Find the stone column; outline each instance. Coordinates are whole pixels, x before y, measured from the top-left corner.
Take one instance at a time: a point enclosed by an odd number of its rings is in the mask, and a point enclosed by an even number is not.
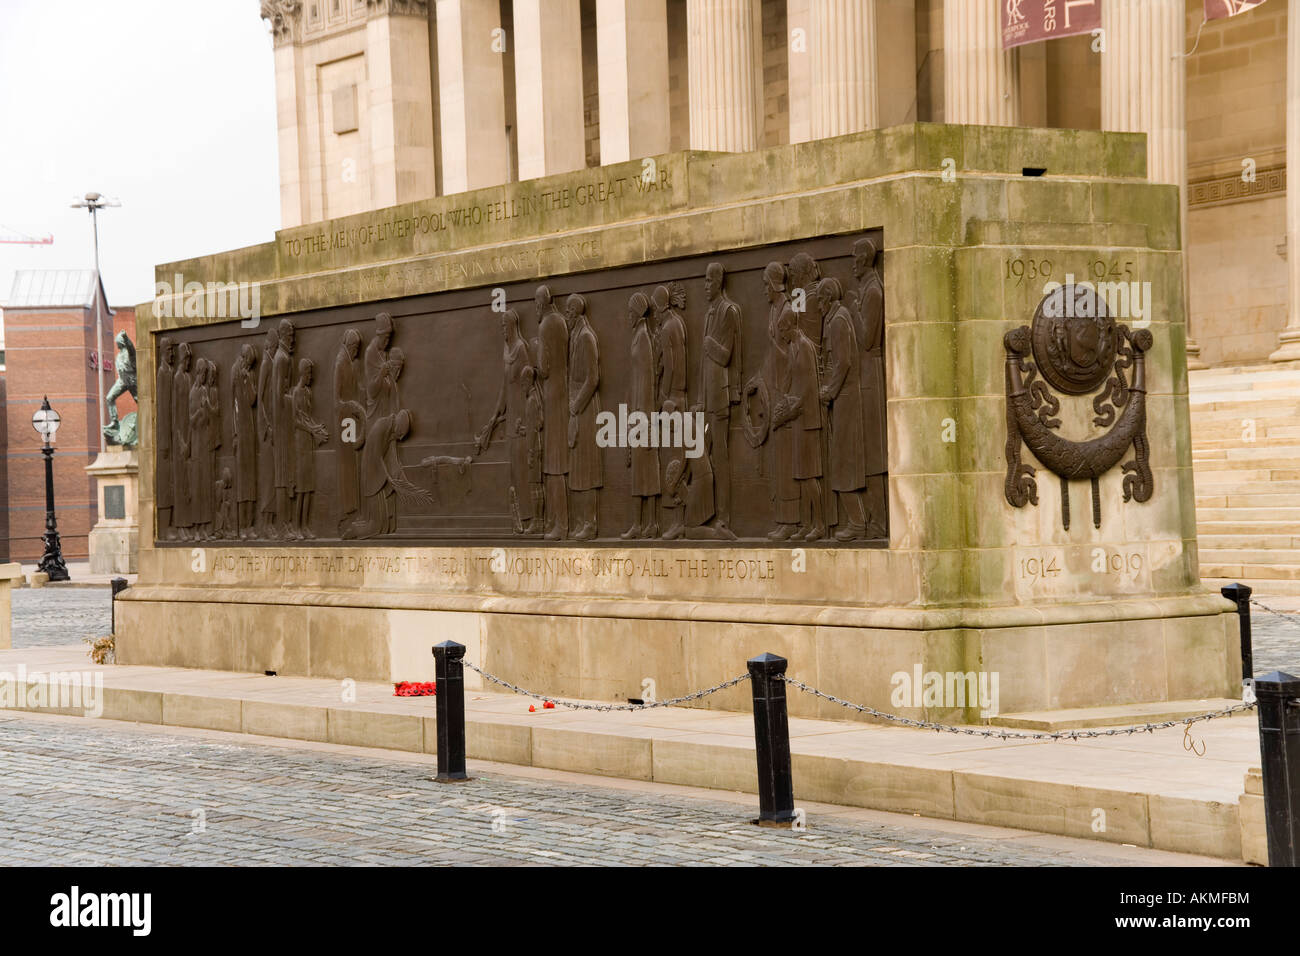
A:
[[[878,126],[878,92],[876,42],[876,0],[811,0],[810,59],[812,74],[811,133],[813,140],[863,131]]]
[[[524,180],[586,168],[581,52],[580,0],[513,0],[513,40],[515,48],[517,139],[519,179]]]
[[[300,44],[302,11],[300,6],[280,0],[264,0],[261,6],[261,16],[269,22],[273,38],[276,81],[277,134],[280,177],[281,228],[290,228],[308,221],[304,189],[307,178],[298,120],[305,114],[305,97],[303,79],[302,50]]]
[[[596,0],[601,164],[608,164],[667,153],[670,148],[667,0]]]
[[[503,61],[504,41],[498,4],[468,0],[436,0],[438,73],[443,191],[449,194],[508,182],[510,170],[509,143],[506,130]]]
[[[1287,21],[1287,181],[1286,204],[1287,228],[1286,253],[1289,282],[1289,319],[1286,327],[1279,336],[1279,349],[1270,356],[1271,361],[1300,360],[1300,0],[1290,0]]]
[[[1019,61],[1017,51],[1002,51],[998,0],[944,0],[943,13],[945,86],[944,122],[957,124],[1013,126],[1020,124]]]
[[[689,80],[690,144],[691,149],[738,152],[757,150],[763,114],[761,64],[762,19],[761,0],[687,0]]]
[[[787,0],[788,56],[787,84],[788,88],[789,143],[800,143],[812,140],[812,75],[810,39],[812,0]]]
[[[1147,133],[1147,172],[1149,181],[1178,185],[1180,200],[1180,231],[1183,250],[1184,299],[1190,316],[1186,256],[1188,215],[1187,190],[1187,144],[1185,114],[1185,0],[1125,0],[1121,3],[1105,3],[1102,7],[1105,50],[1101,58],[1101,122],[1103,130]],[[1199,360],[1199,347],[1192,340],[1190,326],[1187,331],[1186,349],[1189,368],[1206,367]]]
[[[377,208],[436,195],[435,156],[433,138],[433,107],[427,0],[367,0],[366,45],[367,95],[364,105],[369,121],[371,160],[371,205]]]

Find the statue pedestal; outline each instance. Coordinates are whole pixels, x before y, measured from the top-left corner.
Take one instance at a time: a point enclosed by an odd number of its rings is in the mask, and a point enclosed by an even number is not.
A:
[[[118,573],[137,573],[139,530],[138,507],[138,483],[139,457],[136,447],[125,448],[118,445],[108,445],[106,451],[100,453],[86,471],[96,477],[99,520],[89,534],[89,557],[91,572],[95,574]]]

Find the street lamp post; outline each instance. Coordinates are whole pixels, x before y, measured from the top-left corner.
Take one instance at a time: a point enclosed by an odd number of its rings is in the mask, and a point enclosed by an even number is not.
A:
[[[46,513],[43,541],[44,552],[38,566],[38,571],[46,573],[50,582],[71,580],[62,553],[55,512],[52,459],[55,436],[61,421],[59,414],[52,409],[46,395],[41,406],[33,415],[32,424],[44,441],[42,452],[45,460]]]
[[[106,451],[106,438],[103,431],[105,423],[105,395],[103,373],[103,361],[102,312],[99,293],[101,284],[100,275],[97,217],[98,209],[122,205],[117,201],[110,201],[97,192],[88,192],[82,200],[71,204],[71,208],[86,208],[92,217],[94,243],[96,288],[95,292],[96,314],[96,355],[99,414],[100,452]]]

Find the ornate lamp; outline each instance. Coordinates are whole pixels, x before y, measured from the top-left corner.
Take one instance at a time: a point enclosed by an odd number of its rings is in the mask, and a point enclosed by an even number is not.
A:
[[[43,537],[44,552],[38,566],[38,570],[47,574],[50,581],[69,581],[70,577],[63,558],[55,513],[52,459],[55,436],[61,422],[61,416],[50,406],[47,395],[38,410],[33,414],[32,423],[34,428],[41,436],[44,444],[42,450],[45,461],[46,511],[45,531]]]

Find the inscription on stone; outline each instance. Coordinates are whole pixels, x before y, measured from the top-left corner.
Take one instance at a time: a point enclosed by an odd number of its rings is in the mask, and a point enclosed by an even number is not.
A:
[[[455,545],[537,542],[883,544],[888,536],[885,413],[883,242],[877,231],[596,272],[297,313],[255,333],[234,322],[169,331],[156,342],[156,448],[158,528],[162,542],[253,541],[400,542]],[[764,577],[772,569],[699,565],[695,570],[651,567],[649,575]],[[602,201],[595,187],[572,202]]]
[[[110,519],[122,519],[126,518],[125,507],[125,490],[123,485],[116,484],[104,486],[105,518]]]

